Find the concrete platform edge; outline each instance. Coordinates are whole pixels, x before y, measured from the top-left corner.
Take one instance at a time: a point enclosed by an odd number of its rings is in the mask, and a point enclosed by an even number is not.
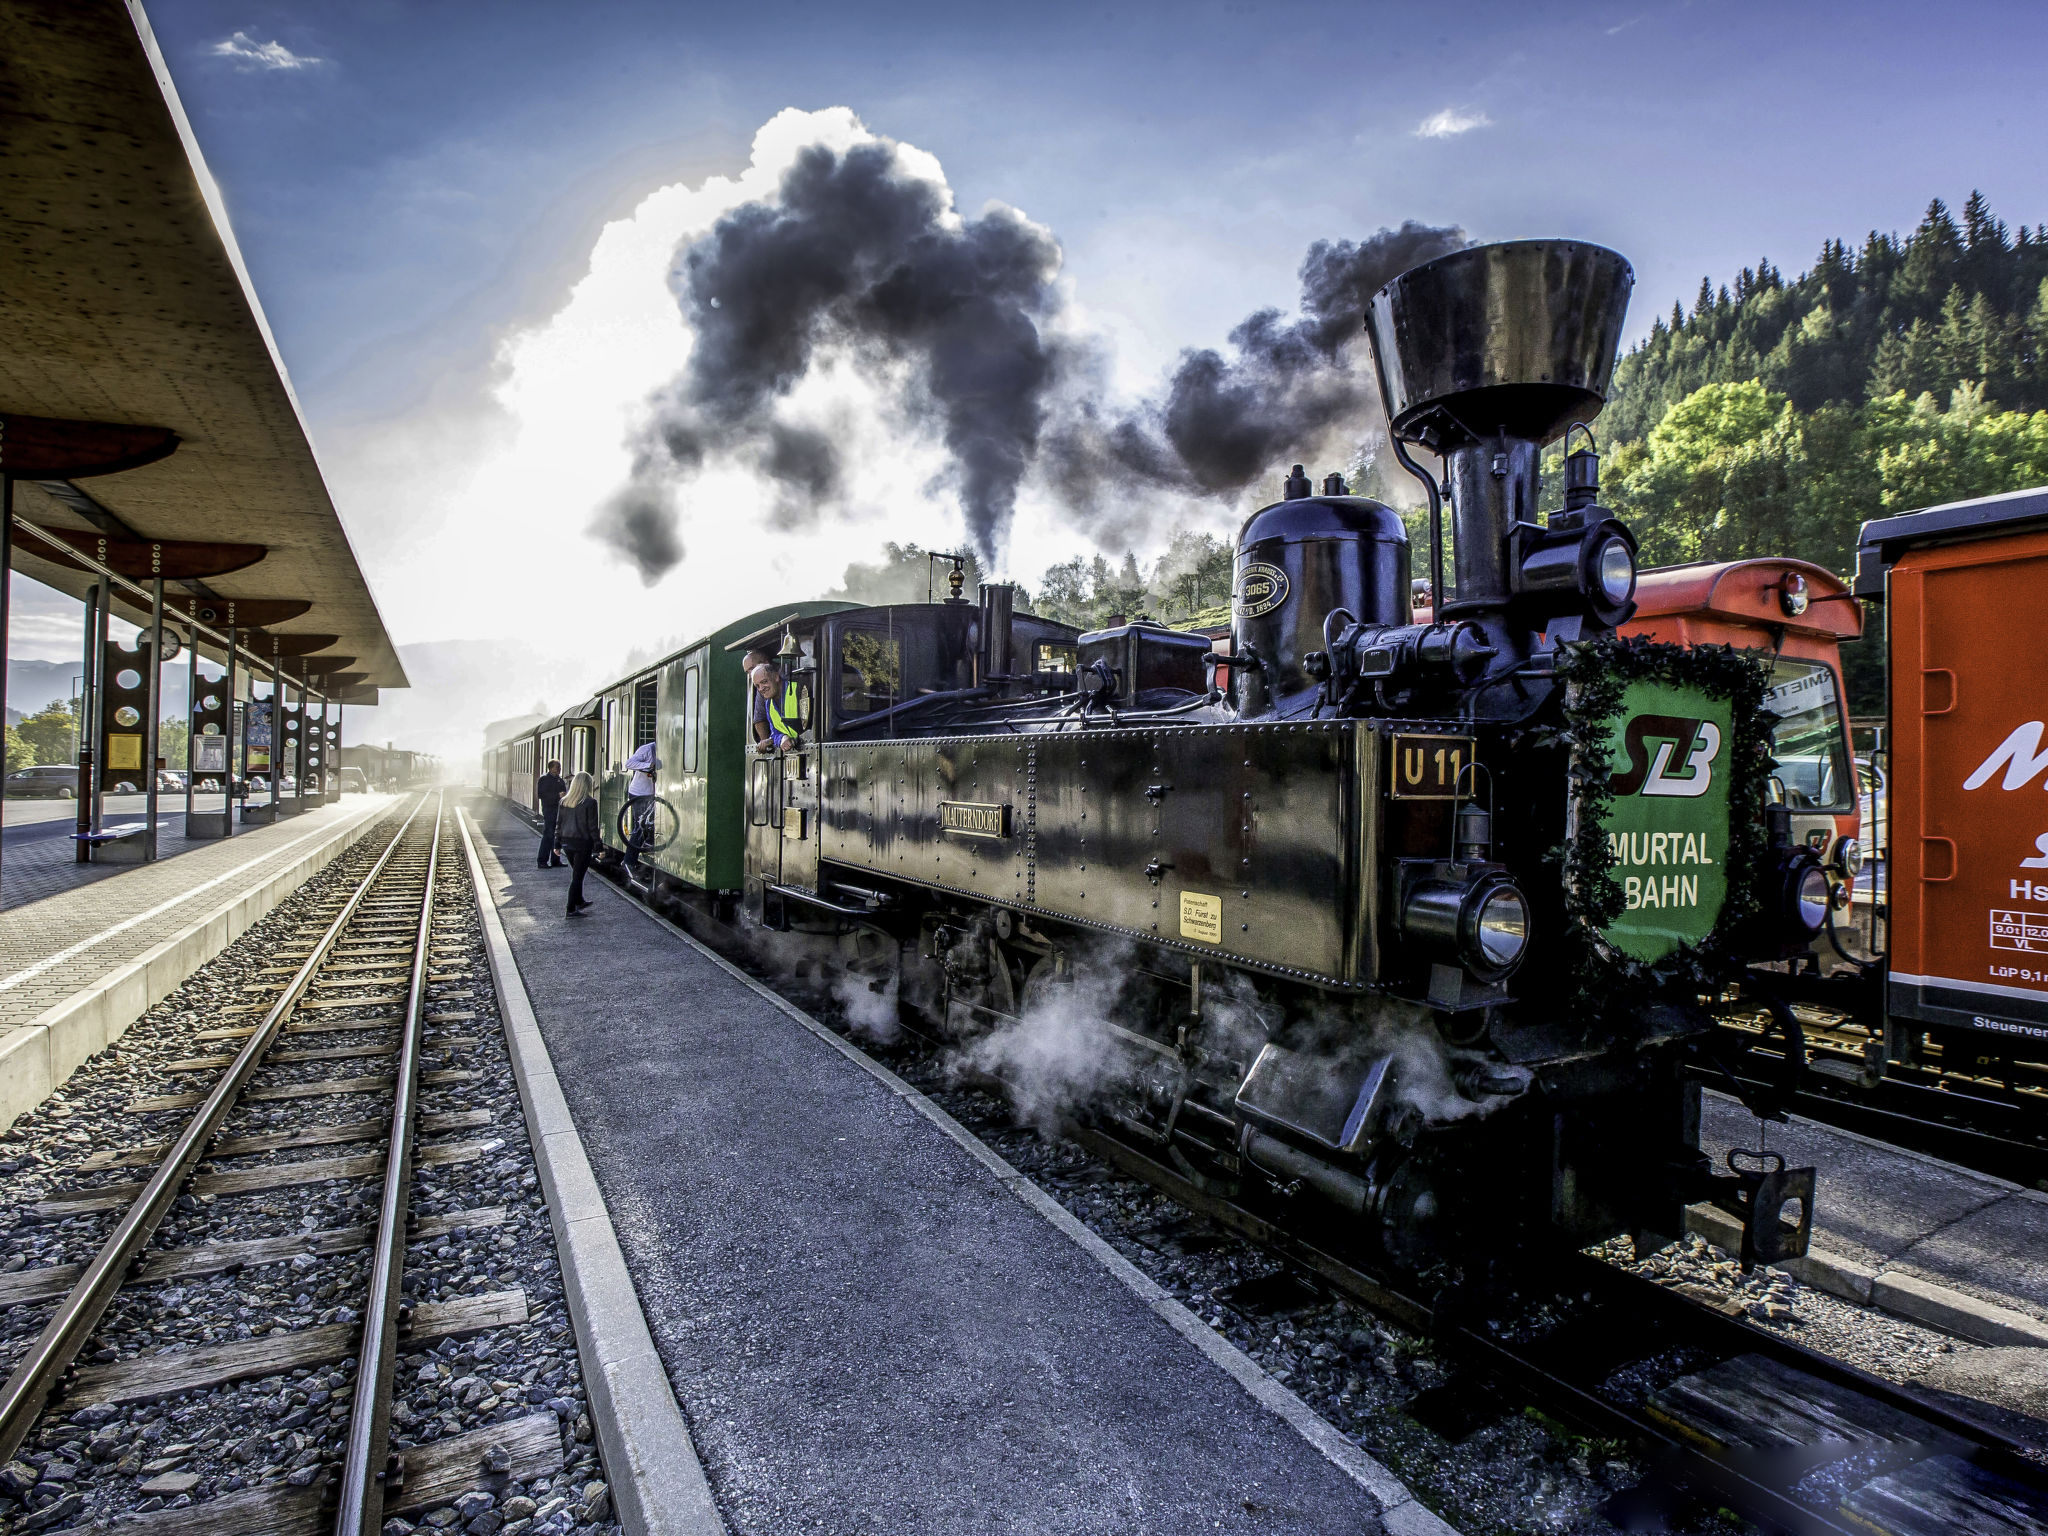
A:
[[[1343,1436],[1252,1359],[1214,1331],[1004,1159],[908,1083],[670,921],[601,880],[592,884],[672,934],[875,1078],[988,1169],[1011,1192],[1100,1263],[1265,1408],[1277,1415],[1379,1503],[1385,1529],[1394,1536],[1460,1536],[1457,1530],[1425,1507],[1393,1472]]]
[[[368,808],[255,887],[237,895],[187,924],[183,929],[12,1031],[0,1047],[0,1131],[47,1100],[83,1062],[122,1036],[134,1022],[345,850],[373,824],[378,806]]]
[[[574,1126],[497,909],[495,886],[482,861],[492,856],[473,832],[466,809],[457,815],[477,899],[500,1014],[549,1211],[603,1460],[621,1526],[632,1536],[722,1536],[724,1525],[660,1358],[580,1137]]]
[[[1996,1305],[1915,1276],[1877,1271],[1822,1249],[1812,1249],[1806,1257],[1777,1266],[1796,1279],[1855,1304],[1884,1311],[1968,1341],[1992,1345],[2048,1347],[2048,1324],[2017,1310]],[[1686,1208],[1686,1230],[1732,1253],[1740,1246],[1740,1227],[1733,1217],[1715,1207],[1698,1205]]]

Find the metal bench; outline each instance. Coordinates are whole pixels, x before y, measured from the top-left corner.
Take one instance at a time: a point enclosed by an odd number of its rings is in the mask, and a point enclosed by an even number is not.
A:
[[[90,848],[92,861],[106,863],[143,862],[145,858],[147,825],[143,822],[125,822],[103,827],[99,832],[71,833],[73,841],[87,844]]]

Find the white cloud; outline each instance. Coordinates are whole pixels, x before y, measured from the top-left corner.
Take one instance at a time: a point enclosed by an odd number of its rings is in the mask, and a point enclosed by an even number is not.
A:
[[[410,646],[429,641],[500,641],[517,708],[542,694],[558,708],[566,696],[560,676],[534,665],[532,646],[567,659],[585,688],[619,674],[630,651],[696,638],[745,613],[820,592],[891,538],[953,548],[961,536],[957,506],[946,490],[944,445],[892,417],[893,390],[844,361],[816,366],[785,403],[789,418],[828,425],[843,452],[850,506],[821,527],[778,528],[776,488],[730,466],[706,470],[678,497],[684,560],[651,588],[586,532],[595,510],[629,475],[635,431],[648,418],[650,397],[684,370],[694,341],[669,282],[677,249],[741,203],[774,199],[785,171],[808,145],[844,150],[875,138],[849,109],[781,113],[757,132],[749,164],[736,174],[658,188],[597,236],[585,270],[552,314],[512,329],[500,342],[491,374],[470,391],[452,380],[434,405],[395,420],[362,420],[329,436],[329,477],[394,637]],[[465,689],[437,701],[471,731],[508,700],[473,696]],[[898,166],[944,185],[938,161],[904,145]]]
[[[230,37],[214,44],[209,51],[215,56],[230,60],[239,70],[290,71],[303,69],[325,62],[319,57],[299,55],[275,40],[258,43],[245,32],[237,30]]]
[[[1483,110],[1455,107],[1446,107],[1423,120],[1414,131],[1415,136],[1432,139],[1453,137],[1476,129],[1491,126],[1493,121]]]

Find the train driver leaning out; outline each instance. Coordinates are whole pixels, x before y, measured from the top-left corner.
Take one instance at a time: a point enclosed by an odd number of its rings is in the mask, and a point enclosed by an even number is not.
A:
[[[772,661],[762,661],[748,674],[752,696],[751,718],[756,750],[761,753],[788,748],[796,743],[798,732],[791,718],[796,712],[795,687],[784,690],[780,671]]]

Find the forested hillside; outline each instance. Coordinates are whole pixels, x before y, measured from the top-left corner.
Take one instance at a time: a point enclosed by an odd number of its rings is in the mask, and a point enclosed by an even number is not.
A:
[[[1690,312],[1677,304],[1617,366],[1614,399],[1598,422],[1606,457],[1604,499],[1630,519],[1643,539],[1647,564],[1791,552],[1847,572],[1862,520],[1959,498],[2048,483],[2048,224],[2010,230],[1974,192],[1957,219],[1938,198],[1908,237],[1871,233],[1858,248],[1829,240],[1811,269],[1790,280],[1766,258],[1718,288],[1704,278]]]

